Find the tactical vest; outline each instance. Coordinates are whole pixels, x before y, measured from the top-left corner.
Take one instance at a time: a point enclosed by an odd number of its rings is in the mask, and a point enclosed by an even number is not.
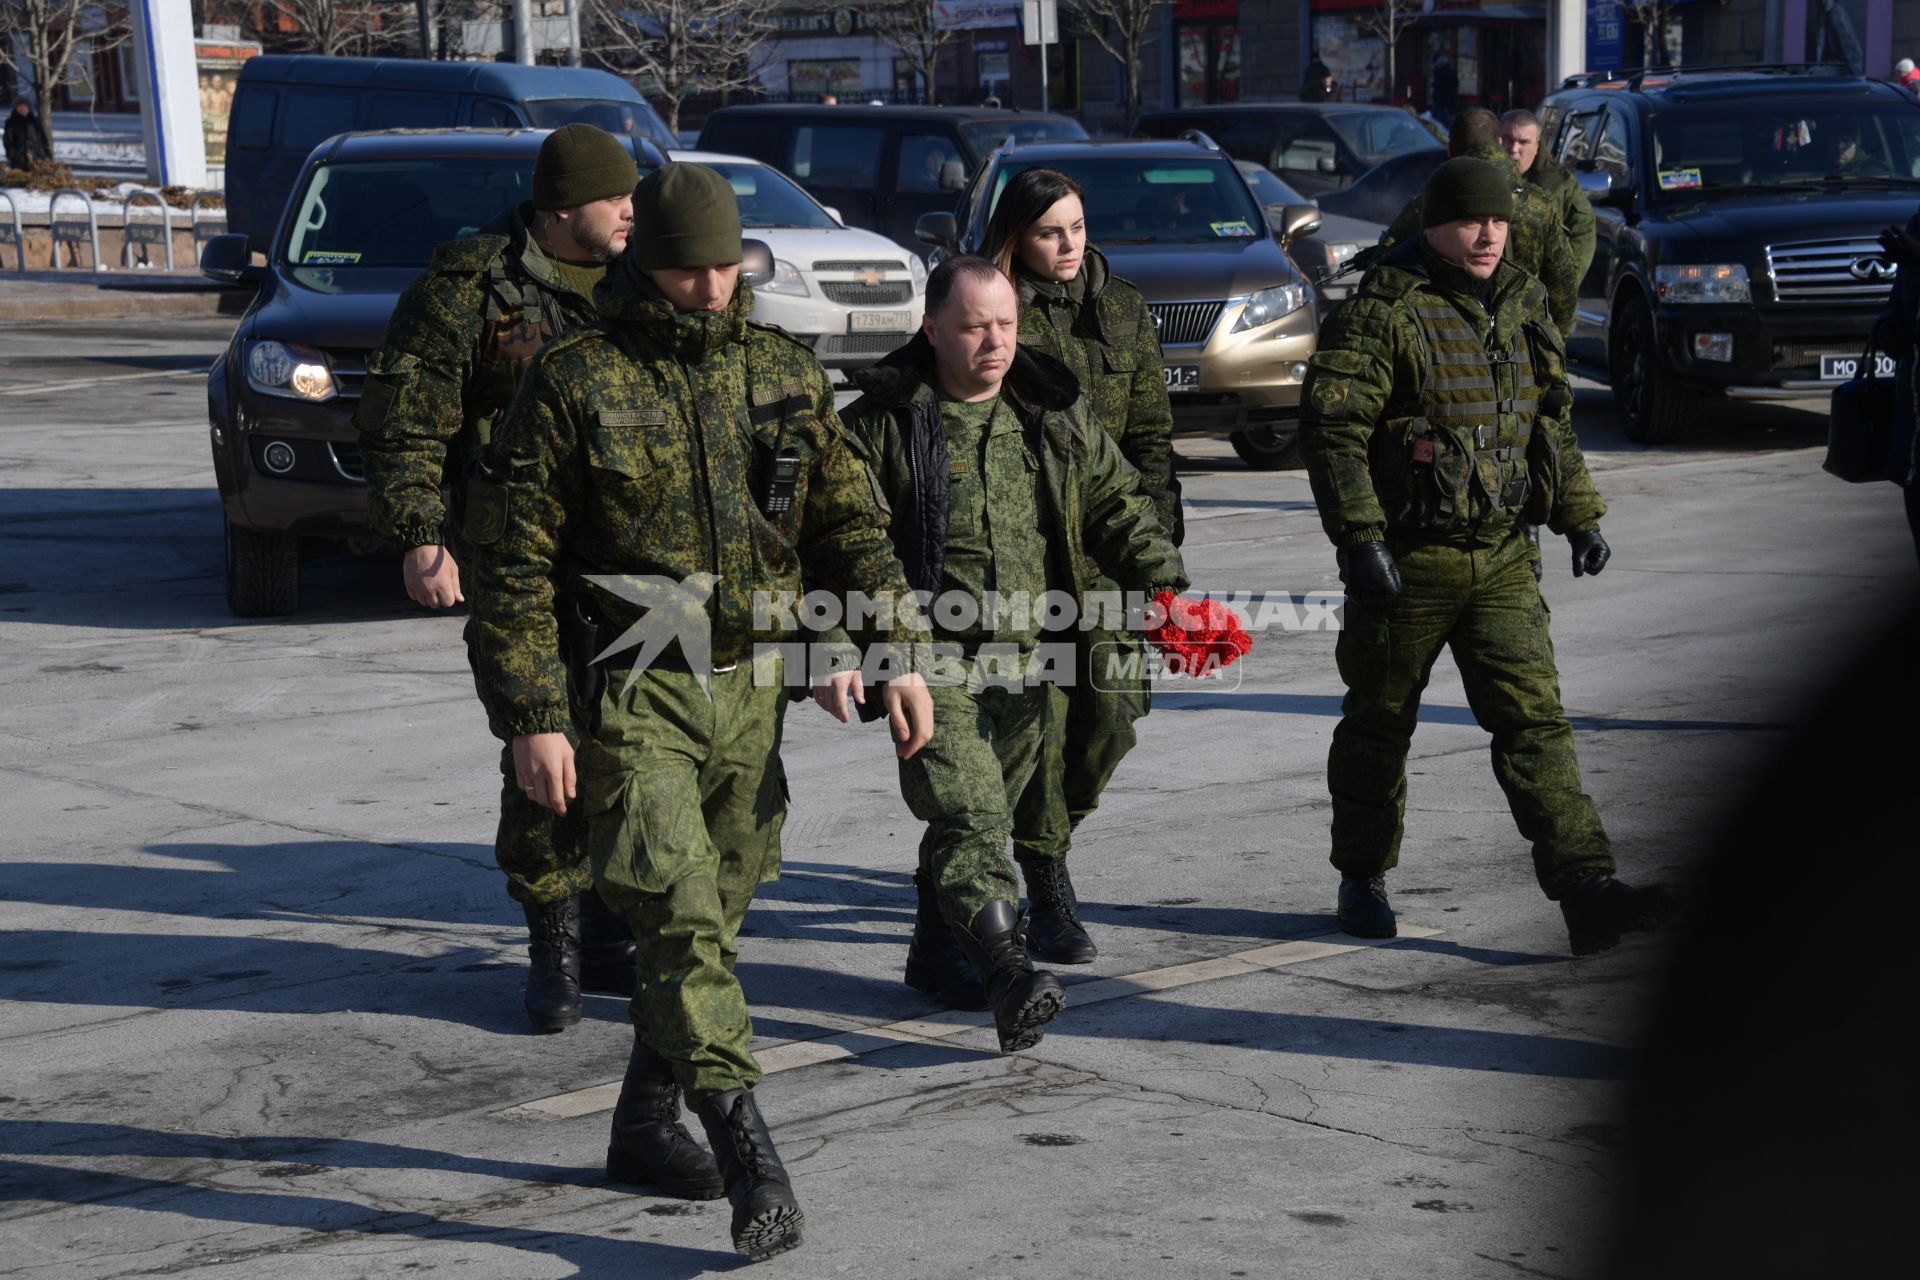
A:
[[[563,331],[564,303],[555,291],[526,272],[510,273],[504,262],[496,261],[489,268],[485,322],[480,341],[482,367],[476,380],[474,400],[468,405],[468,423],[476,451],[483,453],[491,441],[492,430],[507,408],[522,377],[539,352]]]
[[[1404,506],[1395,525],[1445,533],[1472,531],[1497,517],[1517,517],[1529,494],[1528,449],[1540,400],[1529,341],[1523,330],[1507,349],[1494,349],[1492,329],[1483,335],[1450,303],[1429,291],[1415,290],[1404,297],[1424,345],[1425,367],[1417,416],[1401,420],[1405,434]]]

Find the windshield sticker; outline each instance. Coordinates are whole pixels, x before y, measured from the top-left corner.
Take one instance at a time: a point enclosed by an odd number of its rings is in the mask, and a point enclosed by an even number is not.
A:
[[[362,258],[361,252],[353,251],[309,250],[303,255],[301,266],[336,266],[357,264]]]
[[[1253,237],[1256,233],[1250,224],[1241,220],[1214,222],[1209,225],[1216,236],[1223,237]]]
[[[1701,187],[1702,183],[1701,171],[1696,168],[1661,170],[1658,174],[1659,187],[1663,190],[1675,190]]]

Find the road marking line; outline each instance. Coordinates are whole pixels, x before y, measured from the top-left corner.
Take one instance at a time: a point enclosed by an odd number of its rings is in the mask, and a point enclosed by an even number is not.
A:
[[[1166,991],[1394,944],[1398,939],[1328,941],[1319,939],[1303,939],[1263,945],[1242,952],[1125,975],[1070,984],[1067,989],[1069,1011],[1122,998]],[[766,1075],[916,1044],[934,1044],[963,1033],[992,1025],[988,1012],[953,1011],[775,1045],[754,1055]],[[622,1083],[617,1080],[507,1107],[492,1114],[501,1118],[550,1120],[577,1118],[613,1109]],[[1440,929],[1401,924],[1399,940],[1438,936]]]
[[[207,368],[178,370],[148,371],[137,373],[117,375],[107,375],[89,378],[0,389],[0,396],[25,395],[91,387],[99,384],[157,378],[194,377],[206,376]]]

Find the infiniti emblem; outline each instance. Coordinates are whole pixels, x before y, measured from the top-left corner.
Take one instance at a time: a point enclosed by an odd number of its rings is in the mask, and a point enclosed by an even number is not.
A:
[[[1849,269],[1852,276],[1860,280],[1880,281],[1893,279],[1897,272],[1897,267],[1881,256],[1871,256],[1854,260]]]

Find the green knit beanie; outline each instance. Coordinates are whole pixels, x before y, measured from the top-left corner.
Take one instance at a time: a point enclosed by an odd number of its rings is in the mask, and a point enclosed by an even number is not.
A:
[[[729,181],[711,168],[691,162],[674,162],[650,174],[634,192],[634,220],[626,253],[634,266],[646,270],[705,267],[736,264],[742,262],[742,230],[736,195]]]
[[[1468,157],[1456,157],[1446,161],[1435,170],[1424,187],[1422,196],[1423,228],[1430,228],[1463,219],[1492,217],[1511,220],[1514,210],[1514,196],[1507,177],[1497,166],[1485,160]]]
[[[540,212],[569,208],[630,193],[639,179],[637,164],[625,145],[611,134],[587,123],[571,123],[557,129],[542,143],[534,169],[533,204]]]

